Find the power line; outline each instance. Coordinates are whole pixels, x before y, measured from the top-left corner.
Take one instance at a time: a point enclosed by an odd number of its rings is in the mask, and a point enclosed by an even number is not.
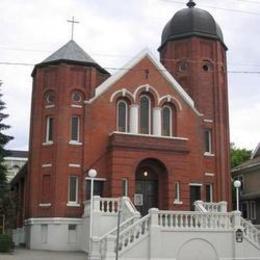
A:
[[[20,66],[34,66],[37,64],[27,63],[9,62],[0,62],[0,65]],[[120,68],[116,67],[102,67],[105,69],[110,70],[114,70],[121,71],[119,70],[132,71],[146,71],[146,69],[135,69],[123,67]],[[239,71],[231,70],[226,72],[234,74],[260,74],[260,71]],[[154,70],[168,72],[168,70],[162,70],[156,69]]]
[[[246,11],[242,11],[242,10],[227,8],[214,6],[208,5],[204,5],[204,4],[199,6],[208,8],[221,10],[226,11],[239,13],[243,13],[247,14],[260,16],[260,13],[256,12]],[[176,0],[161,0],[159,1],[170,2],[184,5],[186,3]]]

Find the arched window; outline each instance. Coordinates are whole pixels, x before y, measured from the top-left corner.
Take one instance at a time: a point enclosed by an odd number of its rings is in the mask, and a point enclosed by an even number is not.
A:
[[[119,100],[117,104],[117,130],[121,132],[127,132],[128,130],[128,105],[126,101],[122,100]]]
[[[162,109],[162,135],[165,136],[172,136],[172,111],[171,107],[167,106],[164,106]]]
[[[144,95],[140,97],[140,133],[143,134],[150,134],[151,132],[151,101],[149,97]]]

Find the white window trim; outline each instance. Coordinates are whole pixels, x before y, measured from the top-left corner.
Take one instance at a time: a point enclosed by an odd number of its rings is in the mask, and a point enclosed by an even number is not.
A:
[[[200,187],[204,185],[200,183],[189,183],[189,186],[200,186]]]
[[[210,186],[210,201],[208,202],[213,202],[213,187],[212,183],[206,183],[206,185]]]
[[[122,103],[124,103],[126,107],[125,118],[126,119],[125,122],[125,131],[120,131],[121,132],[128,132],[128,105],[126,101],[124,100],[119,100],[117,103],[117,131],[119,131],[119,104]]]
[[[164,124],[163,112],[164,108],[168,108],[170,112],[170,123],[169,121],[170,127],[170,131],[169,136],[172,136],[173,135],[172,122],[173,124],[172,119],[173,114],[172,112],[172,108],[170,106],[166,105],[165,104],[162,108],[162,117],[161,115],[162,121],[162,133],[163,131],[163,122]]]
[[[124,184],[123,190],[124,188],[123,192],[123,196],[126,196],[127,198],[128,194],[128,179],[126,178],[122,178],[122,181]]]
[[[82,142],[74,141],[75,140],[70,140],[69,143],[71,145],[78,145],[78,146],[82,145]]]
[[[78,115],[72,115],[71,120],[71,137],[70,144],[71,142],[79,144],[80,142],[80,116]],[[73,119],[73,118],[77,118],[78,122],[77,123],[77,140],[72,139],[73,123],[72,125]]]
[[[42,164],[42,168],[45,168],[52,167],[52,164],[50,163],[45,163],[47,164]]]
[[[68,201],[67,206],[68,204],[71,205],[78,205],[78,194],[79,182],[79,178],[80,177],[71,175],[70,177],[69,175],[68,190]],[[76,201],[70,201],[70,183],[71,177],[75,177],[76,179]]]
[[[49,203],[41,203],[40,202],[39,207],[49,207],[53,204]]]
[[[175,198],[173,203],[177,205],[182,205],[183,203],[180,199],[180,182],[179,181],[175,182],[175,190],[176,188],[175,193],[177,196],[176,198]]]
[[[141,95],[140,97],[140,101],[143,97],[146,97],[147,98],[149,102],[148,101],[149,105],[148,118],[148,135],[151,135],[152,134],[151,123],[151,112],[152,114],[151,108],[152,110],[151,104],[151,100],[149,96],[144,94],[145,95]],[[141,126],[140,122],[141,118],[141,108],[140,110],[141,106],[140,104],[139,109],[139,127]],[[139,133],[141,132],[139,128]]]
[[[54,108],[56,106],[53,104],[49,105],[45,105],[46,110],[47,109]]]
[[[67,165],[72,168],[79,168],[82,166],[80,164],[70,163]]]
[[[53,140],[51,140],[49,139],[50,131],[50,119],[54,120],[53,119],[53,117],[49,116],[47,116],[46,121],[47,121],[46,126],[46,133],[45,140],[44,144],[53,144]],[[53,129],[53,124],[52,127]],[[53,131],[52,134],[53,135]],[[51,137],[53,138],[53,136]]]

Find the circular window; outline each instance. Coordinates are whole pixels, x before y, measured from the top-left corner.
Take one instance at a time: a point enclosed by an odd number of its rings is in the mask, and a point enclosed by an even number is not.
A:
[[[183,61],[184,62],[180,62],[178,65],[178,70],[181,72],[187,71],[188,67],[188,63]]]
[[[205,62],[207,63],[204,63],[202,67],[203,71],[207,72],[212,71],[213,67],[211,63],[209,62]]]
[[[79,91],[75,91],[74,93],[73,91],[72,98],[72,102],[78,103],[82,101],[82,96],[80,92]]]
[[[55,100],[55,98],[54,93],[50,92],[48,92],[45,97],[45,102],[50,105],[53,104],[54,104]]]

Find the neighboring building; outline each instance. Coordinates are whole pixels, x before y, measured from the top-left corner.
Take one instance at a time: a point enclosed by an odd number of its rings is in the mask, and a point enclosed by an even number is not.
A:
[[[26,225],[26,242],[29,247],[48,249],[78,250],[86,240],[89,229],[81,226],[87,217],[88,207],[84,210],[84,201],[89,198],[89,179],[87,173],[93,167],[98,173],[95,183],[95,195],[114,198],[97,210],[108,208],[118,202],[117,198],[126,194],[134,203],[143,216],[152,208],[185,211],[193,209],[193,202],[197,200],[210,201],[227,201],[230,207],[231,200],[229,158],[229,135],[226,48],[220,27],[209,13],[196,7],[194,1],[189,1],[187,7],[176,13],[163,29],[161,45],[159,49],[161,63],[147,50],[143,51],[112,76],[94,60],[72,40],[42,62],[36,65],[32,73],[33,83],[30,134],[30,152],[28,164],[16,177],[12,184],[19,196],[23,198],[23,213],[19,215],[18,227],[22,228]],[[104,227],[103,232],[115,222],[113,221]]]
[[[10,182],[20,170],[28,160],[28,153],[27,151],[13,150],[8,150],[9,155],[8,156],[4,158],[6,167],[7,167],[7,181]]]
[[[243,217],[253,222],[253,224],[260,225],[260,142],[252,154],[251,159],[247,161],[232,169],[232,175],[233,179],[238,179],[241,181],[240,196],[240,209],[242,212]]]

